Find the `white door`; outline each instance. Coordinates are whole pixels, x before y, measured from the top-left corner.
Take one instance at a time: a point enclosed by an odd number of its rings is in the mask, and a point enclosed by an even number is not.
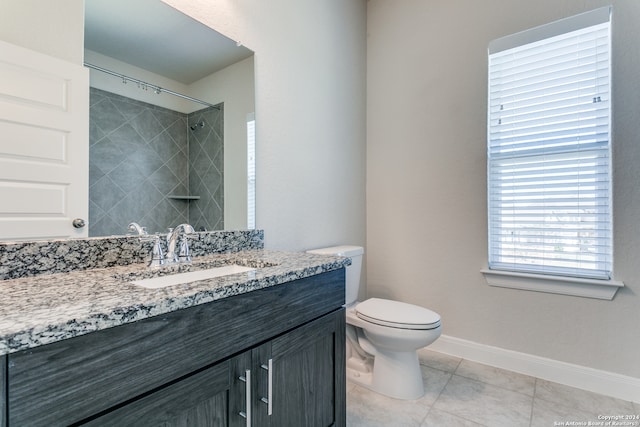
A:
[[[72,221],[77,218],[86,221],[88,216],[89,113],[89,71],[81,66],[1,41],[0,42],[0,240],[49,239],[72,237],[87,237],[88,227],[75,228]]]

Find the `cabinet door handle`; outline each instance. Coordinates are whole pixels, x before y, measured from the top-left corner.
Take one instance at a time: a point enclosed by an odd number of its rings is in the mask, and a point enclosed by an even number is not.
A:
[[[273,359],[268,359],[268,365],[262,364],[261,368],[268,371],[268,397],[262,397],[261,401],[268,405],[268,416],[272,415],[272,388],[273,366]]]
[[[238,380],[245,382],[246,406],[246,411],[240,411],[239,414],[242,417],[246,419],[246,426],[251,427],[251,370],[246,370],[244,376],[240,376]]]

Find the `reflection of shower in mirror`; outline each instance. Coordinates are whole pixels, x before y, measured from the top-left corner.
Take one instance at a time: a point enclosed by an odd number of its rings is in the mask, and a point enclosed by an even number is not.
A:
[[[200,121],[190,126],[190,129],[193,131],[195,131],[199,129],[199,128],[203,128],[205,126],[205,122],[204,121]]]

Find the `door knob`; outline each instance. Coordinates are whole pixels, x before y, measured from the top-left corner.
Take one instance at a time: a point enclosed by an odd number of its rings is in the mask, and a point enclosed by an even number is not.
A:
[[[86,223],[84,219],[78,218],[77,218],[72,221],[72,223],[73,227],[78,229],[81,228],[85,227]]]

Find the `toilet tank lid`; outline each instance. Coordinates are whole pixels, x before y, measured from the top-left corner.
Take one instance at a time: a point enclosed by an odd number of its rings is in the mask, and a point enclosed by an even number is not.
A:
[[[308,250],[307,253],[323,255],[341,256],[348,257],[362,255],[364,251],[363,247],[346,245],[342,245],[340,246],[336,246],[311,250]]]

